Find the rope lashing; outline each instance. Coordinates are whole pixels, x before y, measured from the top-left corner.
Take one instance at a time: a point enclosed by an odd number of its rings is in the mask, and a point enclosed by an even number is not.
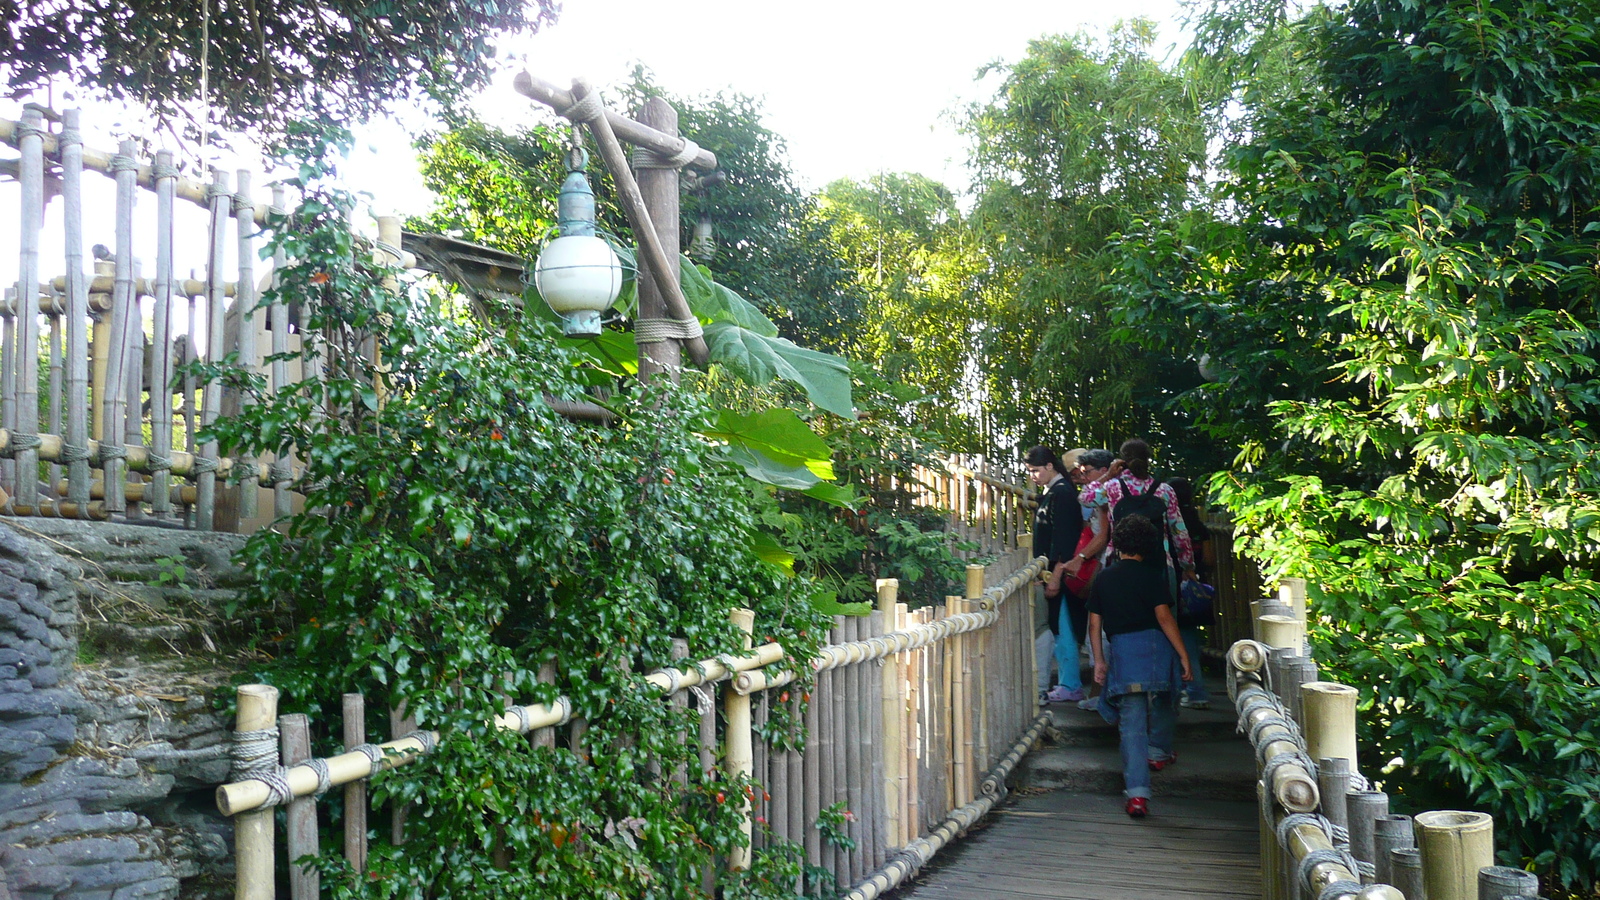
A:
[[[94,458],[86,445],[76,445],[68,443],[63,443],[59,462],[67,466],[77,462],[88,461]]]
[[[703,337],[703,329],[696,318],[681,319],[661,318],[639,318],[634,321],[635,342],[639,344],[658,343],[673,340],[683,341]]]
[[[374,245],[376,249],[385,253],[395,260],[400,260],[403,255],[401,248],[383,241],[375,240]]]
[[[518,723],[517,731],[520,733],[527,733],[530,729],[530,718],[527,710],[524,706],[514,704],[507,708],[507,712],[516,718]]]
[[[386,754],[382,746],[372,743],[363,743],[351,748],[350,752],[359,752],[367,757],[374,772],[379,768]]]
[[[278,458],[272,464],[270,470],[272,480],[276,484],[286,483],[292,481],[293,475],[292,465],[286,458]]]
[[[83,143],[82,132],[75,128],[65,128],[57,134],[57,141],[58,149],[63,149],[68,146],[79,145]]]
[[[630,164],[633,169],[680,169],[694,161],[701,151],[699,145],[684,137],[682,145],[677,152],[669,155],[660,153],[645,147],[635,147],[630,154]]]
[[[110,163],[110,170],[113,174],[125,171],[137,171],[139,164],[135,158],[121,154],[116,154],[112,156]]]
[[[322,797],[332,786],[331,772],[327,760],[319,758],[307,759],[303,764],[311,768],[318,778],[318,783],[314,793],[314,797]]]
[[[46,130],[30,118],[26,117],[14,125],[14,134],[19,143],[29,137],[41,136],[46,133]],[[112,165],[116,163],[114,157]]]
[[[416,739],[422,746],[422,753],[427,754],[432,753],[437,747],[437,737],[433,732],[424,730],[416,730],[403,735],[401,739]]]
[[[279,730],[275,727],[253,731],[233,731],[232,736],[232,772],[230,777],[232,781],[255,780],[262,782],[267,788],[269,796],[263,808],[283,805],[294,797],[286,776],[288,770],[278,764]]]
[[[1261,779],[1270,785],[1277,769],[1289,765],[1297,765],[1303,768],[1311,777],[1315,778],[1315,768],[1311,764],[1308,756],[1302,752],[1298,752],[1280,754],[1265,762],[1262,767]]]
[[[562,116],[574,122],[588,123],[596,120],[604,115],[604,107],[595,93],[591,93],[561,112]]]
[[[666,696],[670,696],[678,692],[682,687],[682,674],[677,668],[665,668],[663,669],[658,669],[650,674],[654,675],[658,674],[665,677],[668,682],[668,687],[662,692]]]
[[[170,164],[163,164],[157,163],[152,165],[151,170],[153,179],[158,180],[177,177],[181,174],[181,170],[177,166]]]
[[[232,200],[231,211],[236,214],[242,212],[254,212],[254,205],[239,194],[231,194]]]
[[[196,455],[193,459],[190,472],[190,476],[198,476],[203,474],[214,473],[220,470],[220,462],[218,459]],[[104,448],[102,448],[102,455],[104,455]]]
[[[42,441],[38,434],[28,434],[18,433],[11,435],[8,450],[11,455],[22,452],[39,449],[42,445]]]
[[[102,442],[99,446],[99,460],[103,463],[109,460],[122,459],[126,458],[128,455],[127,445],[116,443]]]
[[[713,707],[713,696],[711,690],[703,684],[692,686],[689,690],[693,697],[695,698],[696,708],[702,712]]]
[[[162,471],[170,471],[173,467],[173,460],[171,457],[159,455],[153,452],[148,453],[147,469],[150,473],[154,473]]]

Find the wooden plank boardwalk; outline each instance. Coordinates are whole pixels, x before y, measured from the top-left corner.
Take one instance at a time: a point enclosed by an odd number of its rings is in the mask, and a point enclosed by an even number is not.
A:
[[[1125,816],[1120,797],[1105,794],[1055,791],[1018,797],[991,816],[989,822],[934,860],[911,885],[892,895],[898,900],[985,900],[1048,898],[1055,900],[1253,900],[1260,897],[1259,836],[1254,802],[1173,797],[1152,801],[1152,815],[1139,821]]]

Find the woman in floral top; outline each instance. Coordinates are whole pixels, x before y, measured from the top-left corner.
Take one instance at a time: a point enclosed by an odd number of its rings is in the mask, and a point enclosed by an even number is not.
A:
[[[1118,459],[1113,462],[1103,480],[1085,485],[1080,493],[1079,502],[1085,508],[1107,507],[1111,511],[1114,527],[1117,505],[1128,496],[1143,496],[1153,492],[1164,508],[1165,533],[1167,538],[1165,547],[1169,570],[1175,558],[1182,571],[1173,573],[1172,586],[1176,590],[1178,577],[1189,578],[1194,577],[1193,545],[1174,493],[1169,486],[1157,483],[1149,472],[1151,453],[1148,443],[1140,439],[1130,439],[1121,446]],[[1116,551],[1114,543],[1107,550],[1113,559]]]

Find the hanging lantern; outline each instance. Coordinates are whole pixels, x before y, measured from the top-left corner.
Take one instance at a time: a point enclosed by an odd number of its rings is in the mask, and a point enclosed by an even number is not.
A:
[[[597,234],[594,193],[583,173],[589,157],[582,148],[573,148],[567,158],[569,172],[558,194],[558,237],[546,245],[537,258],[534,269],[535,286],[543,299],[564,320],[563,333],[568,336],[593,337],[601,334],[601,313],[612,306],[620,293],[624,275],[621,261],[610,245]]]

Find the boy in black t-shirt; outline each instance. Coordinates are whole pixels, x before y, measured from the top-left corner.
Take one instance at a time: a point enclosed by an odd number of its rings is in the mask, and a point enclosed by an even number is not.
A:
[[[1173,745],[1178,689],[1192,677],[1191,661],[1182,642],[1171,607],[1172,600],[1160,531],[1144,516],[1128,515],[1114,523],[1113,540],[1120,559],[1102,572],[1092,584],[1087,605],[1089,613],[1089,647],[1094,659],[1094,679],[1104,688],[1098,710],[1107,721],[1118,725],[1125,778],[1126,812],[1137,819],[1147,815],[1151,771],[1159,771],[1176,761]],[[1100,638],[1104,634],[1111,651],[1105,659]]]

